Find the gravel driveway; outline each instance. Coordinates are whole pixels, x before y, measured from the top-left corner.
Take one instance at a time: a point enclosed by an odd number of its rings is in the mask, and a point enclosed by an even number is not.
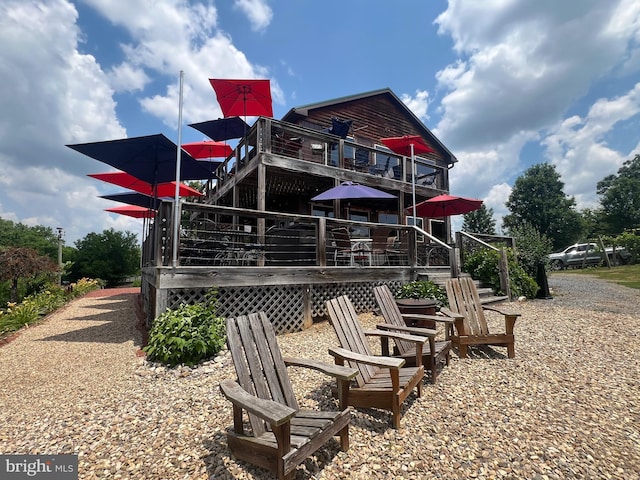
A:
[[[523,314],[516,324],[516,359],[506,360],[502,349],[478,351],[470,359],[458,360],[455,354],[435,385],[425,384],[422,398],[411,397],[404,408],[401,430],[391,429],[388,411],[353,409],[350,451],[339,453],[337,441],[331,441],[297,470],[296,479],[470,479],[640,479],[640,347],[640,292],[582,276],[554,272],[548,282],[555,298],[504,305]],[[264,471],[235,460],[226,448],[225,429],[232,424],[231,405],[217,389],[220,379],[235,377],[227,354],[193,369],[183,368],[169,370],[148,364],[137,355],[141,337],[135,328],[134,295],[122,292],[113,296],[87,297],[76,300],[38,326],[26,329],[16,340],[0,348],[0,454],[79,454],[79,478],[185,479],[269,478]],[[284,355],[312,357],[332,362],[326,350],[338,343],[328,322],[315,323],[309,330],[278,337]],[[326,379],[317,373],[296,369],[289,370],[301,405],[335,409]],[[372,313],[360,316],[364,326],[373,326],[378,319]],[[502,321],[492,317],[490,326],[499,331]]]

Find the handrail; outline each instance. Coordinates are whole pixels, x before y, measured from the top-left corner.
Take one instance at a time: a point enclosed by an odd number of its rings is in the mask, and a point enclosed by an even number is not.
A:
[[[447,249],[448,250],[453,250],[453,247],[441,241],[441,240],[425,231],[419,227],[414,225],[411,225],[412,228],[416,230],[419,234],[427,237],[435,243]]]
[[[459,234],[468,238],[482,245],[495,251],[499,251],[499,249],[481,240],[466,232],[460,230]]]

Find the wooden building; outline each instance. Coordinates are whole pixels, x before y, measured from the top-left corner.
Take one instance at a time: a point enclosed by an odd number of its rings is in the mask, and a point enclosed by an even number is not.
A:
[[[450,227],[443,218],[413,219],[406,214],[414,199],[418,202],[449,191],[449,170],[457,162],[454,156],[390,89],[384,89],[290,109],[282,120],[260,117],[238,144],[233,155],[216,168],[216,180],[207,187],[205,201],[180,203],[180,239],[173,239],[172,203],[164,203],[145,241],[142,289],[148,321],[168,307],[201,300],[210,287],[218,288],[220,314],[227,317],[264,309],[279,332],[298,330],[324,314],[324,301],[340,294],[349,294],[357,308],[363,311],[375,307],[371,287],[384,283],[394,287],[416,278],[417,274],[456,273],[455,250],[451,246]],[[356,199],[313,202],[312,197],[344,182],[355,182],[395,195],[394,199]],[[383,145],[381,138],[419,135],[433,151],[412,158],[396,154]]]

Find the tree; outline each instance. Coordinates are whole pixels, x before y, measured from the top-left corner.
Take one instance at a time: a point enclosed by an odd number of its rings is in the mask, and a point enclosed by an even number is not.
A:
[[[616,175],[609,175],[599,182],[596,187],[596,193],[601,197],[600,201],[603,211],[603,216],[607,234],[619,234],[626,228],[633,228],[640,227],[640,155],[636,155],[632,160],[626,160],[618,171]]]
[[[19,247],[5,247],[0,250],[0,281],[11,281],[10,296],[10,301],[16,302],[18,299],[18,283],[21,278],[25,279],[34,277],[43,273],[52,273],[57,271],[57,266],[50,258],[40,255],[35,249]]]
[[[6,246],[30,248],[36,251],[41,255],[45,255],[57,262],[58,240],[57,234],[50,227],[40,226],[40,225],[32,227],[19,223],[15,223],[9,220],[4,220],[0,218],[0,246]]]
[[[494,212],[492,208],[487,208],[483,203],[478,210],[468,213],[463,216],[463,222],[461,230],[466,232],[491,235],[495,235],[496,222],[493,217]]]
[[[580,238],[584,230],[582,217],[575,209],[575,201],[573,197],[568,197],[563,191],[564,185],[554,166],[546,163],[531,166],[524,174],[517,178],[506,205],[511,213],[503,218],[504,226],[507,231],[522,224],[527,223],[534,227],[538,232],[551,240],[555,250],[575,242]]]
[[[121,232],[111,229],[102,231],[102,234],[90,233],[82,239],[75,242],[76,251],[71,259],[73,263],[70,268],[70,276],[74,281],[84,277],[105,280],[109,286],[117,285],[127,278],[139,272],[140,262],[140,249],[135,234],[128,232]]]

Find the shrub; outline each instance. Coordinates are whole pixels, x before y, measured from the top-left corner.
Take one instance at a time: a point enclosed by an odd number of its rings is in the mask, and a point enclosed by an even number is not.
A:
[[[448,301],[446,292],[443,288],[431,281],[421,281],[413,281],[403,285],[399,288],[395,295],[396,298],[404,299],[411,298],[415,299],[428,298],[434,299],[438,301],[440,306],[448,306]]]
[[[474,278],[478,279],[482,284],[492,288],[496,293],[505,294],[500,285],[500,277],[499,270],[500,252],[490,249],[479,249],[468,255],[465,259],[463,270],[468,273]],[[512,249],[507,249],[507,258],[512,296],[517,297],[523,296],[527,298],[535,298],[539,287],[535,280],[516,262]]]
[[[148,344],[143,349],[150,360],[166,364],[172,367],[179,364],[194,365],[204,359],[214,356],[221,350],[225,343],[225,322],[223,318],[216,316],[217,304],[217,291],[213,290],[208,293],[204,302],[192,305],[183,304],[176,309],[168,310],[156,318],[149,334]]]
[[[76,284],[71,285],[74,287],[68,295],[63,288],[57,285],[50,284],[45,287],[43,291],[25,297],[21,303],[8,303],[6,311],[0,310],[0,335],[18,330],[24,326],[34,323],[42,316],[49,314],[62,306],[69,300],[83,295],[92,290],[99,288],[98,281],[87,279],[82,279]]]
[[[545,235],[540,233],[537,229],[528,223],[525,223],[516,227],[512,227],[509,231],[510,235],[514,237],[516,246],[518,263],[528,275],[535,278],[537,274],[538,265],[541,263],[546,266],[548,263],[548,255],[553,249],[552,241]]]

